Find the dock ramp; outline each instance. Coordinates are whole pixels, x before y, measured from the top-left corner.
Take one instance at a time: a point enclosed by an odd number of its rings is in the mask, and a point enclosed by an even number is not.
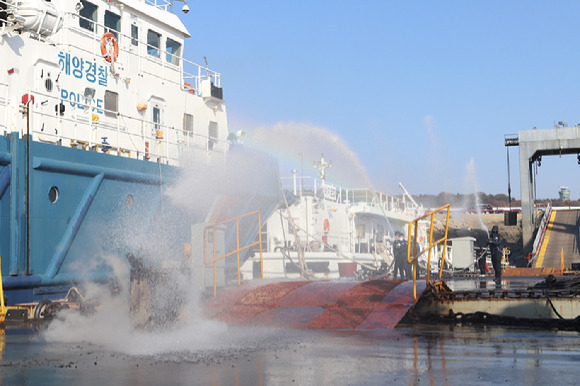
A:
[[[546,229],[546,233],[539,251],[534,267],[537,268],[546,268],[561,267],[562,252],[563,250],[564,267],[571,267],[572,263],[580,263],[579,242],[580,210],[573,209],[569,210],[555,209],[552,212]]]
[[[349,281],[335,282],[290,281],[257,285],[253,284],[230,289],[209,302],[206,313],[210,318],[220,320],[232,325],[255,326],[264,326],[299,329],[390,329],[396,327],[415,303],[413,292],[413,282],[396,280],[373,280],[362,282]],[[426,284],[421,282],[417,284],[417,292],[421,293],[425,290]]]
[[[432,287],[429,270],[424,281],[417,281],[416,275],[418,258],[424,254],[428,257],[427,266],[430,267],[431,257],[437,245],[446,245],[450,210],[450,206],[446,205],[432,211],[409,223],[408,235],[416,240],[419,221],[430,218],[430,223],[433,227],[435,213],[442,212],[446,214],[445,233],[441,239],[434,241],[431,229],[427,248],[420,252],[408,244],[407,262],[412,265],[413,281],[394,280],[346,281],[289,281],[265,283],[261,281],[230,289],[218,295],[214,287],[214,299],[207,304],[206,314],[209,318],[223,321],[229,324],[251,326],[265,326],[300,329],[391,329],[398,325],[417,302],[428,286]],[[444,267],[445,250],[444,246],[439,266]],[[214,258],[210,263],[214,264],[218,258]],[[440,281],[442,271],[438,273]],[[238,283],[240,277],[238,267]]]

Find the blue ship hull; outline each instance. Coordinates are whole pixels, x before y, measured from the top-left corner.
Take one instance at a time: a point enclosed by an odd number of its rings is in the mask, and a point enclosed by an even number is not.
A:
[[[125,256],[129,253],[139,256],[151,254],[182,257],[184,244],[191,241],[191,225],[210,220],[218,221],[250,211],[261,210],[264,221],[276,205],[279,187],[275,167],[269,158],[267,177],[257,182],[259,193],[250,188],[251,183],[237,191],[226,204],[185,210],[166,198],[166,193],[179,179],[182,168],[144,161],[19,139],[17,134],[0,137],[0,252],[3,284],[7,305],[62,297],[71,286],[86,281],[106,282],[115,278],[110,263],[111,259],[126,263]],[[257,227],[244,230],[243,240],[252,240],[256,235]],[[235,238],[230,231],[226,231],[226,247],[235,245]],[[254,165],[264,168],[264,156],[253,156]],[[192,190],[205,189],[202,182]]]

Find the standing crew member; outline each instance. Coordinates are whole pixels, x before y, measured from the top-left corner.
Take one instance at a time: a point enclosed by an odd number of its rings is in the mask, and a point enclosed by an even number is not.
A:
[[[398,274],[401,279],[407,278],[405,267],[407,263],[407,252],[408,246],[403,234],[397,231],[395,234],[396,239],[393,244],[393,254],[395,261],[394,275],[394,279],[396,279]]]
[[[491,254],[491,258],[493,266],[495,273],[495,280],[494,280],[497,285],[501,284],[501,273],[502,268],[501,263],[502,256],[501,252],[502,246],[505,240],[499,233],[498,226],[494,225],[492,231],[489,235],[488,243]]]

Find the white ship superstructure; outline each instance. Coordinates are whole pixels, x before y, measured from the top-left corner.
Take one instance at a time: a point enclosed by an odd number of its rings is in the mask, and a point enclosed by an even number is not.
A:
[[[425,211],[406,191],[402,185],[403,194],[399,196],[388,195],[368,188],[346,188],[326,182],[326,169],[328,165],[323,156],[316,166],[319,170],[319,178],[297,176],[295,170],[292,178],[282,179],[282,184],[286,194],[287,207],[283,206],[273,213],[262,230],[264,278],[297,278],[303,276],[314,278],[337,278],[341,276],[352,276],[356,270],[363,268],[372,271],[392,269],[392,243],[395,231],[407,233],[407,224],[412,220],[423,215]],[[257,252],[254,257],[247,260],[242,269],[245,278],[251,279],[259,275],[259,256]],[[419,228],[421,242],[426,240],[424,228]]]
[[[223,153],[227,148],[228,129],[220,74],[183,58],[184,40],[191,36],[177,15],[169,12],[173,2],[128,0],[102,1],[27,0],[13,1],[0,0],[0,45],[4,45],[3,61],[11,65],[0,74],[0,128],[6,132],[18,131],[22,134],[32,134],[35,140],[88,150],[95,150],[121,156],[177,165],[186,150]],[[20,105],[26,103],[31,112],[27,124],[23,126]]]

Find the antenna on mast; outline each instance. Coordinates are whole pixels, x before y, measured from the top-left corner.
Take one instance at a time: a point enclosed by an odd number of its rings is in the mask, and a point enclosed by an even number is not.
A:
[[[332,167],[332,161],[326,162],[324,156],[323,152],[321,155],[320,161],[314,161],[313,166],[315,169],[319,169],[319,176],[322,181],[325,182],[326,176],[326,169]]]

